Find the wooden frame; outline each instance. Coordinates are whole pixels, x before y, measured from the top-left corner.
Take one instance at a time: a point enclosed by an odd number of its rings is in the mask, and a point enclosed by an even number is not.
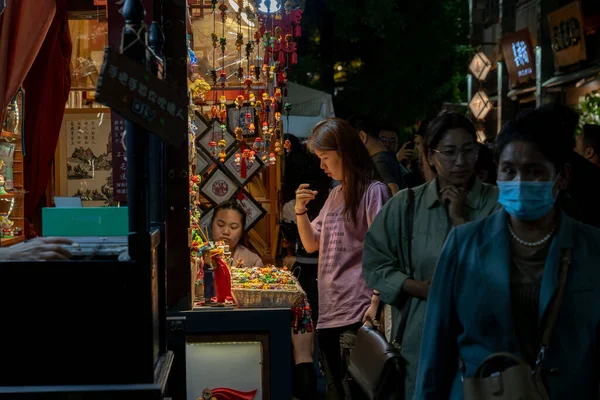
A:
[[[239,186],[238,182],[227,174],[218,164],[217,166],[201,184],[198,191],[215,206],[217,206],[221,203],[229,200],[237,193]],[[220,195],[214,191],[222,191],[227,191],[222,195]]]
[[[247,139],[256,137],[258,132],[260,128],[257,124],[257,118],[256,113],[254,107],[249,104],[242,106],[239,110],[235,104],[231,104],[227,106],[227,127],[234,133],[236,127],[241,126],[243,131],[243,138]],[[250,133],[250,131],[245,127],[245,123],[242,125],[242,116],[249,112],[252,116],[252,121],[255,125],[255,129],[254,133]]]
[[[241,148],[239,146],[235,148],[235,150],[230,152],[223,163],[223,168],[227,174],[232,177],[242,186],[246,186],[248,182],[252,180],[257,174],[261,172],[265,165],[257,154],[253,163],[247,163],[247,169],[246,178],[242,178],[239,171],[241,167],[236,165],[235,160],[235,154],[242,154]],[[242,160],[241,162],[247,162]]]
[[[211,149],[208,143],[214,140],[217,144],[221,138],[221,124],[218,119],[214,119],[210,121],[208,126],[203,132],[196,136],[196,148],[201,150],[205,152],[208,156],[212,158]],[[225,151],[228,152],[236,145],[235,135],[227,128],[223,134],[223,138],[227,144]],[[212,133],[217,131],[213,139]]]
[[[268,213],[257,200],[252,197],[250,193],[245,190],[246,189],[241,188],[236,195],[236,200],[246,211],[247,215],[245,232],[249,231]],[[241,193],[243,197],[240,201],[240,193]]]

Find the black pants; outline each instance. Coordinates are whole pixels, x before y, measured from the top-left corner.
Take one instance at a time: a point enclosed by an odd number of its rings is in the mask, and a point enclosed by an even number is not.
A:
[[[327,382],[327,400],[361,400],[366,398],[362,392],[350,378],[348,374],[348,361],[356,339],[356,334],[362,323],[357,323],[352,325],[337,328],[321,329],[318,332],[319,346],[324,359]]]

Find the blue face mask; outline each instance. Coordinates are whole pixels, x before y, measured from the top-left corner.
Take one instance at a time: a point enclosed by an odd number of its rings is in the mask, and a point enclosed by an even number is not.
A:
[[[510,215],[522,221],[535,221],[547,215],[552,209],[556,201],[553,191],[556,181],[497,181],[499,192],[499,202]]]

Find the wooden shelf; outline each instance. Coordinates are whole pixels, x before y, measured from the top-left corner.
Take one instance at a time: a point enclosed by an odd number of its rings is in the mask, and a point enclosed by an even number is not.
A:
[[[6,194],[0,194],[0,199],[7,198],[19,198],[24,197],[25,193],[24,192],[16,191],[12,191],[14,192],[9,192]]]
[[[0,238],[0,246],[9,246],[17,244],[22,242],[26,239],[24,235],[19,235],[21,236],[16,236],[8,238]]]
[[[12,133],[7,131],[1,131],[1,136],[2,138],[11,139],[17,139],[19,138],[19,134]]]

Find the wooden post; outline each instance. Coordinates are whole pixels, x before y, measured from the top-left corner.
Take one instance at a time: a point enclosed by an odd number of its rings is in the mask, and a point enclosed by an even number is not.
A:
[[[166,240],[168,284],[167,293],[167,304],[170,309],[181,310],[189,310],[192,306],[193,296],[189,282],[191,281],[190,256],[187,238],[189,223],[189,177],[188,148],[185,146],[179,149],[170,146],[166,147],[165,183],[164,187],[166,198],[166,220],[167,224]],[[185,0],[161,0],[163,13],[163,30],[165,38],[165,43],[163,47],[164,57],[166,61],[166,81],[187,93],[187,59],[186,30],[186,10],[187,5]]]

